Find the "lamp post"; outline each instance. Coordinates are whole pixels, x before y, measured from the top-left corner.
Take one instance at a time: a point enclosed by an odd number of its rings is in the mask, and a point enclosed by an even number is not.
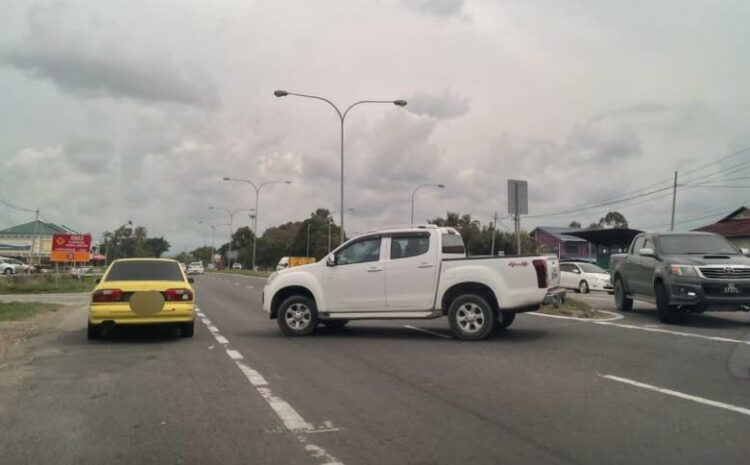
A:
[[[334,210],[331,210],[330,215],[331,215],[328,221],[328,253],[330,253],[332,248],[331,243],[331,231],[333,222],[333,218],[332,217],[335,212],[335,208]],[[354,211],[354,208],[347,208],[348,212]]]
[[[344,197],[344,124],[346,116],[352,108],[358,105],[367,103],[392,104],[401,107],[408,105],[405,100],[364,100],[358,101],[350,105],[342,112],[339,107],[329,100],[323,97],[312,95],[295,93],[282,90],[276,90],[273,94],[277,97],[295,96],[320,100],[325,102],[334,108],[340,120],[340,157],[341,161],[340,166],[341,170],[340,177],[340,224],[341,228],[340,235],[340,241],[344,242],[344,212],[345,210]]]
[[[233,221],[234,215],[240,212],[245,211],[249,211],[252,209],[243,209],[231,210],[227,208],[223,207],[219,207],[209,206],[208,208],[212,210],[217,210],[222,211],[228,214],[230,219],[229,226],[229,242],[228,247],[227,262],[228,268],[231,268],[232,237]]]
[[[227,177],[223,177],[223,181],[230,181],[246,183],[252,186],[255,190],[255,203],[254,226],[253,225],[254,234],[252,254],[252,269],[255,270],[256,256],[256,245],[258,237],[258,216],[259,212],[258,208],[259,204],[259,195],[262,188],[267,185],[280,183],[291,184],[291,181],[287,180],[277,180],[264,182],[257,186],[252,181],[245,179],[240,179]]]
[[[445,187],[445,185],[441,184],[434,184],[428,183],[426,184],[421,184],[415,187],[415,188],[412,195],[411,204],[411,222],[410,224],[414,225],[414,214],[415,196],[418,190],[423,187],[436,187],[441,189]]]

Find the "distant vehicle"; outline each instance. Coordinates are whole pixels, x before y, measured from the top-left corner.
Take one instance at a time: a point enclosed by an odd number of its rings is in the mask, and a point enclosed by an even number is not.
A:
[[[231,268],[234,269],[241,270],[243,268],[241,263],[234,263]]]
[[[180,262],[179,264],[181,268],[183,271],[187,271],[187,264],[185,263]]]
[[[179,326],[182,337],[192,337],[194,333],[194,291],[191,285],[192,279],[187,277],[181,269],[177,261],[169,259],[120,259],[112,262],[94,289],[89,309],[87,339],[96,339],[102,336],[102,328],[117,325],[171,324]]]
[[[216,268],[216,267],[213,263],[209,263],[207,266],[207,269],[210,270],[215,270]]]
[[[342,327],[351,319],[429,319],[447,316],[452,330],[459,339],[480,340],[489,336],[495,328],[508,328],[518,313],[537,310],[551,289],[559,284],[558,257],[531,256],[467,258],[462,236],[454,229],[427,225],[377,231],[355,237],[339,247],[320,262],[289,268],[273,273],[268,279],[263,292],[263,307],[278,324],[282,332],[289,336],[302,336],[312,334],[319,322],[329,327]]]
[[[202,262],[191,262],[187,267],[187,274],[204,274],[204,268]]]
[[[23,263],[18,260],[10,258],[4,257],[0,257],[0,273],[7,275],[16,274],[25,272],[27,269]]]
[[[565,262],[560,264],[560,282],[562,287],[569,289],[573,289],[577,292],[584,293],[588,293],[593,290],[612,292],[613,288],[610,277],[609,272],[596,265],[586,262]]]
[[[276,270],[280,270],[284,269],[313,263],[316,261],[314,257],[298,257],[282,257],[277,265]]]
[[[613,280],[615,300],[618,310],[631,311],[634,299],[655,303],[660,321],[664,323],[681,323],[689,313],[700,313],[706,311],[750,311],[750,258],[743,255],[748,251],[738,249],[723,237],[715,234],[694,232],[690,233],[642,233],[634,238],[627,254],[613,254],[610,259],[610,271]]]

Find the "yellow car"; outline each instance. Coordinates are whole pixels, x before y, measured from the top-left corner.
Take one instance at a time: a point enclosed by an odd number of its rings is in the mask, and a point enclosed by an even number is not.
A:
[[[94,288],[89,309],[88,326],[88,339],[96,339],[102,336],[102,328],[117,325],[171,324],[179,325],[182,337],[192,337],[194,332],[195,293],[191,285],[193,279],[186,276],[178,261],[169,259],[139,259],[122,259],[112,262]]]

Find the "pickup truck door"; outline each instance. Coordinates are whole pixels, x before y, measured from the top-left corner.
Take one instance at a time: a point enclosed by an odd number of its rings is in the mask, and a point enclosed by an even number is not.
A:
[[[626,279],[626,284],[628,292],[642,294],[644,287],[642,282],[641,269],[642,258],[638,252],[642,248],[646,238],[642,236],[636,238],[632,248],[626,256],[622,265],[624,269],[624,275]]]
[[[384,254],[381,250],[385,242],[380,236],[369,236],[358,239],[335,253],[335,266],[326,266],[323,282],[328,311],[357,311],[383,310],[386,304],[385,299]]]
[[[424,310],[432,308],[434,304],[439,269],[437,235],[426,231],[416,231],[414,232],[391,234],[388,243],[389,258],[385,263],[386,297],[387,310]]]
[[[658,264],[658,261],[655,257],[638,255],[638,263],[635,269],[634,273],[637,277],[638,293],[647,296],[653,296],[654,294],[653,282],[655,270]],[[655,246],[653,240],[650,238],[646,238],[641,248],[647,248],[655,250]],[[637,255],[638,250],[634,251]]]

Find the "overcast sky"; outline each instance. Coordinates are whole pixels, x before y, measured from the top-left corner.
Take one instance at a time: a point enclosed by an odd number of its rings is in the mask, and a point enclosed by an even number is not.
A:
[[[235,209],[254,205],[254,194],[249,186],[220,181],[226,175],[258,181],[289,179],[293,184],[267,186],[261,194],[260,229],[306,216],[317,207],[339,209],[339,125],[334,111],[323,102],[293,97],[275,98],[274,89],[322,95],[344,106],[361,99],[406,99],[408,106],[361,105],[348,114],[346,126],[346,207],[356,209],[346,217],[349,234],[387,225],[409,223],[411,190],[419,183],[445,183],[445,190],[424,189],[417,195],[416,216],[420,221],[452,211],[470,213],[485,224],[495,210],[507,217],[506,179],[528,179],[531,215],[551,214],[668,186],[675,168],[686,172],[750,145],[750,59],[750,4],[746,1],[577,1],[421,0],[261,1],[135,0],[55,1],[3,0],[0,31],[0,197],[7,202],[41,211],[45,219],[98,235],[130,220],[171,241],[175,252],[210,241],[210,230],[196,221],[224,223],[226,218],[207,209],[210,204]],[[610,209],[622,210],[634,228],[667,228],[672,196],[663,192],[627,203],[552,216],[522,219],[524,227],[595,221]],[[750,189],[692,187],[678,191],[677,227],[698,227],[749,201]],[[687,176],[686,182],[750,159],[746,153]],[[0,228],[32,219],[31,215],[0,207]],[[747,170],[713,178],[713,185],[750,185],[740,178]],[[236,223],[249,224],[240,214]]]

